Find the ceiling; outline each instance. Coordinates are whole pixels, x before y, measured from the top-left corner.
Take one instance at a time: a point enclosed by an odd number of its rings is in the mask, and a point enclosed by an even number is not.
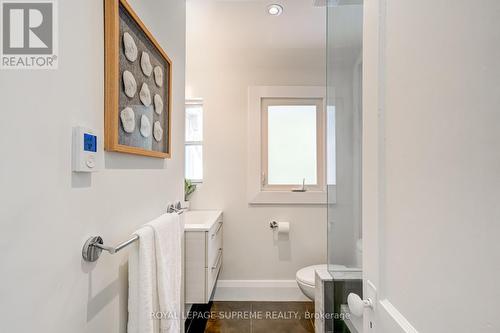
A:
[[[221,42],[226,42],[228,47],[235,48],[247,48],[302,49],[306,48],[325,49],[327,34],[327,10],[328,12],[328,25],[330,32],[328,36],[331,45],[335,48],[347,48],[360,47],[362,36],[362,7],[358,5],[343,5],[335,7],[315,6],[315,0],[187,0],[188,31],[194,31],[198,28],[213,29],[214,33],[211,38]],[[276,2],[284,7],[282,15],[275,17],[267,14],[267,7]],[[353,4],[360,0],[348,0]]]
[[[362,30],[362,8],[357,5],[344,5],[336,7],[319,7],[314,5],[313,0],[187,0],[187,38],[188,56],[192,57],[198,54],[211,57],[217,61],[235,65],[252,62],[257,67],[269,66],[287,68],[307,68],[326,66],[327,38],[329,38],[329,54],[334,54],[329,59],[330,63],[342,63],[347,67],[359,57],[361,48]],[[284,9],[282,15],[276,17],[267,14],[267,7],[274,3],[281,4]],[[327,25],[330,31],[327,36]],[[327,10],[329,15],[327,23]]]
[[[198,21],[202,27],[204,21],[209,20],[213,25],[213,29],[218,33],[212,38],[225,42],[233,48],[246,48],[250,47],[263,48],[282,48],[286,49],[295,48],[325,48],[326,42],[326,7],[315,7],[311,0],[187,0],[188,34],[191,29],[195,29]],[[276,17],[270,16],[267,12],[267,6],[274,3],[281,4],[284,8],[283,14]]]

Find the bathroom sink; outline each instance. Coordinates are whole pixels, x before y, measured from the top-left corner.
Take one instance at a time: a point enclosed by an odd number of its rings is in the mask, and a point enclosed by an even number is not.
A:
[[[192,210],[184,212],[185,231],[207,231],[220,219],[222,215],[222,211],[216,210]]]

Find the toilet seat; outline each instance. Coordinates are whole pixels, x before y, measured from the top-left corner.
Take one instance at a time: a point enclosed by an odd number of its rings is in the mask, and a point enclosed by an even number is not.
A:
[[[315,297],[315,274],[316,270],[328,270],[328,264],[323,264],[321,265],[313,265],[300,269],[296,274],[296,280],[298,285],[300,289],[306,297],[313,301],[314,301]],[[360,268],[348,268],[343,265],[334,265],[329,267],[335,272],[339,272],[360,271]]]
[[[315,286],[315,271],[318,269],[326,269],[328,265],[322,264],[324,265],[314,265],[305,267],[296,272],[296,280],[302,283],[310,286],[313,287]]]
[[[296,272],[296,279],[297,281],[310,286],[313,287],[315,286],[315,271],[321,269],[325,270],[328,268],[327,264],[324,264],[320,265],[314,265],[305,267]],[[334,271],[339,270],[345,270],[347,266],[341,265],[333,265],[333,269]]]

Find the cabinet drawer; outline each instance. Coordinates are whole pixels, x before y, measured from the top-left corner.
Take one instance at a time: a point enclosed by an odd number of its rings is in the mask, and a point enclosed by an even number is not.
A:
[[[193,225],[190,230],[186,230],[185,237],[185,302],[193,304],[200,303],[208,303],[214,291],[217,280],[221,270],[223,258],[223,223],[222,212],[216,212],[215,216],[211,213],[213,217],[210,222],[210,226],[205,227],[202,223],[190,223]],[[199,213],[193,212],[192,217],[192,221],[200,220]]]
[[[214,262],[208,267],[207,268],[207,289],[206,287],[207,292],[206,299],[209,300],[211,296],[217,280],[217,278],[222,266],[223,255],[222,248],[220,248],[217,252],[217,254]]]
[[[222,241],[223,228],[223,224],[222,219],[216,223],[214,225],[208,232],[206,236],[207,238],[206,243],[207,241],[207,266],[205,267],[211,268],[214,263],[217,259],[219,249],[222,249],[223,246]]]

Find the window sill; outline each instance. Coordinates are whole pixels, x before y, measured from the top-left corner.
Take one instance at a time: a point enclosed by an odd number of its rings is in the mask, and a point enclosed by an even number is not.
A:
[[[262,191],[259,192],[249,200],[249,204],[257,206],[258,205],[327,205],[327,193],[323,191],[291,192],[292,191]]]

